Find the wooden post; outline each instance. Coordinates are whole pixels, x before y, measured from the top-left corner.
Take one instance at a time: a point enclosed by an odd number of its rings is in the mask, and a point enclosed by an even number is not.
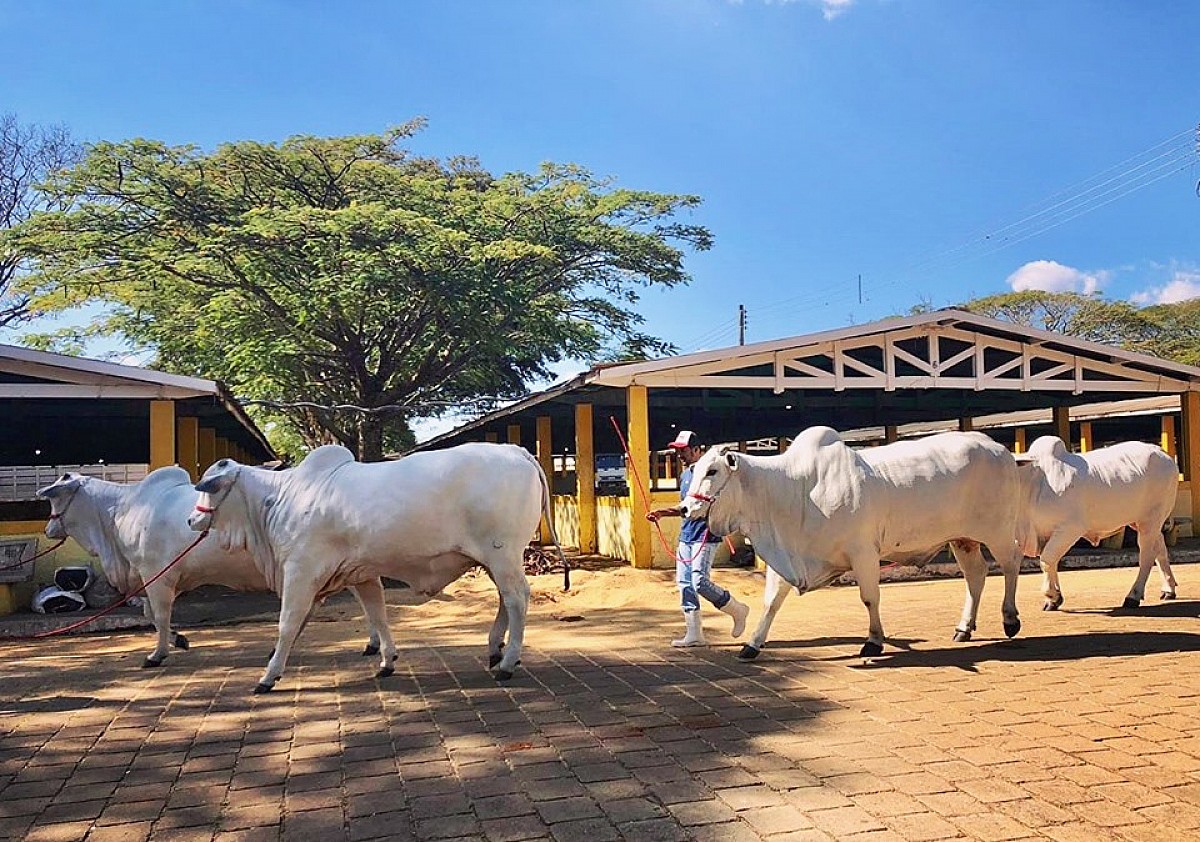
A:
[[[1200,535],[1200,392],[1190,391],[1181,395],[1182,421],[1182,447],[1184,459],[1184,477],[1190,483],[1191,499],[1192,535]]]
[[[518,424],[511,424],[507,426],[507,443],[519,445],[521,444],[521,426]]]
[[[198,461],[199,469],[201,476],[216,460],[216,441],[215,430],[207,427],[201,427],[198,432]]]
[[[1064,443],[1068,450],[1072,450],[1072,442],[1070,422],[1069,407],[1059,406],[1052,409],[1052,420],[1054,435],[1058,436]]]
[[[181,467],[187,470],[193,482],[198,481],[200,475],[198,453],[198,419],[194,417],[183,417],[176,420],[176,439],[178,462]]]
[[[548,482],[551,486],[549,506],[549,522],[544,516],[541,528],[541,542],[546,543],[551,543],[551,528],[553,520],[553,500],[552,487],[554,474],[553,465],[552,440],[552,419],[548,416],[537,416],[536,421],[536,457]]]
[[[963,417],[958,419],[958,430],[962,432],[969,432],[973,430],[973,419],[969,417]]]
[[[1176,428],[1174,416],[1170,414],[1164,414],[1161,418],[1161,434],[1160,443],[1163,450],[1169,455],[1173,457],[1177,457],[1177,449]]]
[[[598,552],[597,510],[595,480],[595,459],[593,429],[593,405],[580,403],[575,406],[575,435],[577,488],[579,527],[579,549],[581,553],[594,553]]]
[[[1021,454],[1027,451],[1026,429],[1022,427],[1018,427],[1015,431],[1014,454]]]
[[[888,444],[898,441],[898,425],[884,425],[884,441]]]
[[[149,457],[149,470],[153,471],[158,468],[175,464],[176,458],[176,431],[174,402],[170,400],[154,400],[150,402]]]
[[[648,476],[649,460],[648,394],[646,386],[631,385],[627,389],[628,427],[627,436],[630,466],[628,481],[630,502],[631,562],[635,568],[652,568],[651,524],[645,517],[649,501],[641,501],[638,478],[645,482]]]
[[[1081,421],[1079,424],[1079,453],[1086,453],[1094,449],[1094,441],[1092,433],[1092,422],[1088,421]]]

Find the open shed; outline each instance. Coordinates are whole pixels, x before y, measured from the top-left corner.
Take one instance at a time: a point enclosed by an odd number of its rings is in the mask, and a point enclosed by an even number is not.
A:
[[[0,565],[32,555],[49,513],[49,504],[34,493],[67,470],[122,482],[137,481],[156,468],[178,463],[196,479],[210,463],[227,455],[252,464],[276,458],[267,439],[223,385],[215,381],[0,344],[0,537]],[[17,593],[10,584],[0,584],[0,614],[9,613],[28,596],[32,569],[0,570],[0,583],[23,583]],[[71,541],[60,551],[38,563],[40,570],[68,563],[86,563],[86,555]]]
[[[597,366],[567,381],[422,443],[417,450],[450,446],[468,441],[506,441],[530,446],[555,482],[555,525],[568,542],[584,551],[624,557],[640,568],[670,563],[670,547],[653,545],[650,524],[639,516],[647,506],[672,505],[678,491],[670,487],[670,469],[652,448],[663,448],[679,428],[700,430],[709,442],[784,443],[809,425],[828,425],[840,431],[878,431],[854,437],[865,444],[923,433],[932,422],[949,422],[959,429],[971,429],[985,416],[991,423],[986,431],[1019,453],[1034,435],[1054,433],[1083,451],[1117,440],[1141,439],[1161,444],[1181,462],[1181,489],[1177,510],[1186,521],[1184,535],[1200,515],[1200,496],[1191,498],[1191,479],[1200,467],[1200,368],[956,310],[941,310],[801,336],[648,361]],[[627,452],[629,481],[622,495],[595,494],[596,455]],[[1175,399],[1162,413],[1095,413],[1091,407],[1151,397]],[[1030,412],[1028,424],[999,424],[995,418]]]

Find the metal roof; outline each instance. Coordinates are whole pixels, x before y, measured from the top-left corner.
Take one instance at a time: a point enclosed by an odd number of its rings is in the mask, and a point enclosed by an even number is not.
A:
[[[555,452],[572,450],[575,404],[593,403],[597,452],[620,448],[608,416],[618,426],[625,425],[625,386],[648,386],[651,442],[668,441],[677,427],[703,430],[707,440],[733,441],[792,434],[818,423],[846,430],[942,421],[1200,391],[1200,368],[958,310],[947,309],[810,334],[647,361],[599,365],[571,379],[481,417],[417,446],[417,450],[451,445],[493,434],[504,442],[508,424],[521,424],[523,442],[533,441],[535,416],[550,415]]]

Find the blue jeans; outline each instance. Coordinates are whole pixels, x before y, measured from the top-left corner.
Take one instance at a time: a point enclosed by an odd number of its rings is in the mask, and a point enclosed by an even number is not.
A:
[[[713,582],[710,577],[713,560],[717,544],[708,542],[685,543],[680,542],[677,549],[676,564],[677,584],[681,593],[682,610],[685,612],[698,611],[700,607],[699,596],[703,597],[718,608],[722,608],[730,600],[730,593]]]

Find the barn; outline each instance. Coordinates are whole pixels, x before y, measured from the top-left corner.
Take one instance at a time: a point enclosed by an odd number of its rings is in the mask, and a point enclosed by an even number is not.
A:
[[[1083,451],[1121,440],[1143,440],[1161,445],[1180,462],[1180,490],[1175,513],[1185,536],[1200,516],[1200,495],[1191,495],[1193,477],[1200,474],[1200,368],[952,309],[947,309],[788,338],[642,362],[602,365],[421,444],[417,449],[445,447],[469,441],[508,441],[529,447],[555,481],[554,520],[563,541],[584,551],[628,559],[636,567],[670,566],[674,535],[658,540],[641,514],[649,507],[674,505],[678,492],[662,450],[679,429],[701,430],[709,441],[735,443],[747,450],[774,450],[805,427],[828,424],[864,446],[945,429],[982,429],[1018,453],[1037,436],[1054,433]],[[596,466],[628,453],[625,484],[596,485]]]
[[[51,581],[54,567],[87,563],[87,557],[73,541],[32,564],[12,566],[49,544],[42,534],[50,511],[48,502],[37,499],[35,491],[68,470],[120,482],[133,482],[159,467],[178,463],[197,479],[203,467],[226,455],[252,463],[276,458],[266,437],[219,382],[0,344],[0,541],[0,578],[0,615],[27,605],[37,583]]]

